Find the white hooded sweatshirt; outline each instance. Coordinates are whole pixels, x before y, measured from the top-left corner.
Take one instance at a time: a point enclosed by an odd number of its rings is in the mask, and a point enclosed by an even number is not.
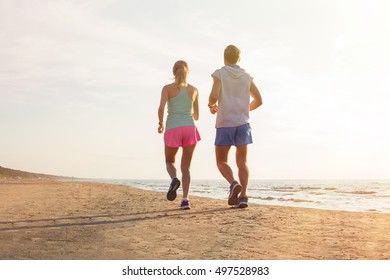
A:
[[[216,121],[216,128],[227,127],[237,127],[249,123],[250,88],[253,78],[251,75],[237,65],[226,65],[215,71],[211,76],[218,78],[221,82],[221,87],[222,87],[218,102],[218,111]]]

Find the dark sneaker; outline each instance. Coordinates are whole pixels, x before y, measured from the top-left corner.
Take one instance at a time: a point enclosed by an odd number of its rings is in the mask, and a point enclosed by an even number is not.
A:
[[[167,199],[170,201],[176,200],[175,199],[177,195],[176,191],[180,186],[180,181],[176,178],[174,178],[171,183],[167,194]]]
[[[230,189],[228,201],[228,205],[237,205],[238,201],[238,196],[242,189],[241,185],[237,182],[235,181],[230,185]]]
[[[238,200],[237,207],[240,208],[247,208],[248,206],[248,197],[240,197]]]
[[[191,209],[190,204],[188,200],[182,200],[180,207],[180,209],[185,210]]]

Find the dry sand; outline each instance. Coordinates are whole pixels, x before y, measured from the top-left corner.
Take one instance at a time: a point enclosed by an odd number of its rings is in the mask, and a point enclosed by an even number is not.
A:
[[[126,259],[130,260],[143,259],[155,259],[159,260],[180,259],[206,260],[211,259],[265,259],[269,260],[354,259],[390,259],[390,214],[332,211],[287,207],[252,205],[246,209],[234,209],[229,207],[226,201],[195,197],[191,197],[191,210],[178,210],[180,196],[173,202],[167,201],[164,193],[143,190],[122,186],[106,184],[33,180],[0,180],[0,259],[53,259],[57,260],[70,259]]]

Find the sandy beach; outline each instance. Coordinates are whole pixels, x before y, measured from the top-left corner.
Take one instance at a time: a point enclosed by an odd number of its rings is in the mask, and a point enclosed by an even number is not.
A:
[[[190,259],[197,260],[222,259],[311,260],[315,259],[338,260],[351,259],[355,260],[366,259],[375,260],[390,259],[390,214],[334,211],[287,207],[252,205],[246,209],[234,209],[229,207],[226,201],[191,196],[191,210],[179,210],[180,196],[173,202],[167,201],[164,193],[136,189],[125,186],[84,182],[47,180],[4,180],[0,181],[0,259],[18,260],[23,259],[35,260],[48,259],[62,260],[97,259],[127,260],[150,259],[162,260],[177,259]]]

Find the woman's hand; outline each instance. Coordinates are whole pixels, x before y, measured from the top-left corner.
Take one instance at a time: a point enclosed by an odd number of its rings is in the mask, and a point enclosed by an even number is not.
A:
[[[160,134],[164,132],[164,125],[161,123],[159,123],[158,132]]]

